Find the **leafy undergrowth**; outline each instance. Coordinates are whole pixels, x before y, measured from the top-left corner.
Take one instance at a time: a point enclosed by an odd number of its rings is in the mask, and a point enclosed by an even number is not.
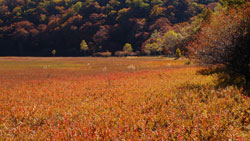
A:
[[[0,63],[9,65],[9,67],[0,69],[0,138],[3,140],[33,139],[38,140],[49,140],[90,139],[94,140],[105,139],[140,139],[147,140],[151,139],[164,140],[206,140],[210,139],[217,140],[250,140],[250,99],[242,94],[241,90],[233,87],[228,87],[224,89],[214,89],[216,76],[204,76],[197,73],[202,67],[188,66],[184,65],[186,61],[180,60],[173,61],[160,59],[158,60],[142,59],[98,58],[84,58],[56,59],[50,58],[45,61],[40,59],[21,60],[24,66],[15,68],[20,61],[20,59],[12,60],[3,58]],[[46,62],[52,66],[42,67],[36,65],[40,63],[45,66]],[[10,62],[13,63],[11,68]],[[52,67],[57,64],[56,68]]]

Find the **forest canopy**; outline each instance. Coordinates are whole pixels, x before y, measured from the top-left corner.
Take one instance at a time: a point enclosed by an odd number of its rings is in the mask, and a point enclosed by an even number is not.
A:
[[[122,51],[125,44],[128,43],[133,46],[133,51],[139,51],[146,54],[147,51],[154,52],[154,54],[173,53],[174,48],[179,48],[189,40],[190,35],[199,29],[199,25],[207,12],[207,9],[214,9],[218,4],[217,0],[143,0],[0,0],[0,55],[41,56],[49,56],[54,48],[57,52],[58,56],[75,56],[82,55],[80,48],[81,41],[85,40],[89,49],[87,52],[89,55],[98,52],[104,52],[109,51],[114,54],[117,51]],[[163,34],[170,39],[168,45],[172,47],[168,49],[157,49],[153,50],[145,49],[155,42],[159,43],[159,45],[166,44],[166,40],[162,40],[154,41],[153,37],[162,36]],[[201,15],[203,12],[203,17],[196,15]]]

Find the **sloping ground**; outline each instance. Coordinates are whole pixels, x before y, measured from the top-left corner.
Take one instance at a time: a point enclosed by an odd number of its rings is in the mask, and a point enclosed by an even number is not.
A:
[[[0,63],[4,68],[0,67],[0,133],[1,139],[52,139],[57,140],[82,139],[158,139],[171,140],[175,139],[182,140],[190,139],[207,140],[207,139],[224,140],[250,140],[250,127],[249,123],[250,111],[250,99],[242,95],[240,90],[230,87],[223,89],[214,89],[214,80],[216,80],[216,76],[203,76],[196,73],[202,67],[189,67],[184,64],[186,60],[174,60],[139,58],[128,59],[124,58],[4,58],[0,58]]]

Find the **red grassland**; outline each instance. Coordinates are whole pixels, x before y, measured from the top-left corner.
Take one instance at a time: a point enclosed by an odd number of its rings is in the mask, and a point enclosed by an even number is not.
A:
[[[89,139],[93,140],[104,139],[141,139],[146,140],[150,139],[157,140],[205,140],[209,139],[220,140],[250,140],[250,99],[244,96],[239,89],[232,87],[221,89],[215,89],[214,82],[217,76],[203,76],[196,73],[203,68],[196,66],[191,66],[185,65],[186,60],[172,60],[161,58],[0,58],[0,138],[3,140],[25,139],[44,140],[66,140],[75,139],[80,140]]]

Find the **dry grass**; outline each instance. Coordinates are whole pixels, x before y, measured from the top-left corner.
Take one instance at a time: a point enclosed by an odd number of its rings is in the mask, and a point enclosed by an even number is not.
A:
[[[187,60],[172,60],[161,58],[20,58],[0,58],[0,138],[3,140],[25,139],[46,140],[64,140],[75,139],[79,140],[88,139],[94,140],[105,139],[127,139],[141,139],[146,140],[150,139],[163,140],[206,140],[210,139],[217,140],[250,140],[250,127],[249,123],[250,111],[250,99],[242,95],[240,90],[230,87],[223,89],[214,89],[214,82],[217,76],[203,76],[196,73],[202,67],[184,65]]]

